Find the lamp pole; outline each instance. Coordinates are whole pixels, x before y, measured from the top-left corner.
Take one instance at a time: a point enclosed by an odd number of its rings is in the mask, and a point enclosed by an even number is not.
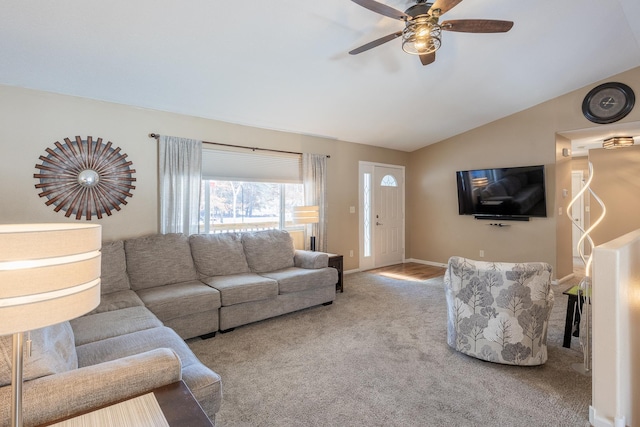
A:
[[[22,404],[22,389],[23,367],[23,332],[18,332],[13,334],[13,348],[12,371],[12,404],[11,411],[12,427],[22,427],[23,423]]]

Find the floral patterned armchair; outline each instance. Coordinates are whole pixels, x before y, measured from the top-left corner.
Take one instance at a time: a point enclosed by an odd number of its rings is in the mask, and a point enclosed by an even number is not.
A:
[[[448,266],[444,279],[448,313],[448,344],[458,351],[483,360],[497,363],[517,365],[541,365],[547,361],[547,347],[546,343],[549,318],[555,297],[551,288],[551,266],[546,263],[504,263],[482,262],[454,256],[449,259]]]

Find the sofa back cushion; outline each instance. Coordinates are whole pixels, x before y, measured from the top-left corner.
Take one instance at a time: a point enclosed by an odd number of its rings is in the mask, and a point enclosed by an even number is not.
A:
[[[125,246],[127,269],[132,290],[137,290],[198,279],[189,244],[188,238],[185,234],[173,233],[171,234],[159,234],[126,240]]]
[[[189,236],[189,240],[194,261],[198,273],[204,277],[218,276],[245,273],[250,272],[245,256],[241,239],[239,235],[235,233],[224,233],[220,234],[196,234]]]
[[[110,242],[103,242],[101,252],[101,294],[105,295],[113,292],[130,289],[130,284],[126,269],[126,260],[124,248],[124,242],[121,240]]]
[[[78,368],[78,364],[73,331],[68,321],[58,324],[31,331],[32,352],[30,357],[25,357],[23,363],[23,379],[27,381],[45,376],[64,372]],[[5,386],[11,384],[12,369],[11,365],[12,355],[12,335],[0,336],[0,386]]]
[[[267,230],[263,231],[242,233],[242,242],[248,265],[251,271],[258,273],[268,272],[282,269],[294,266],[294,260],[295,250],[292,239],[288,232],[283,230]]]

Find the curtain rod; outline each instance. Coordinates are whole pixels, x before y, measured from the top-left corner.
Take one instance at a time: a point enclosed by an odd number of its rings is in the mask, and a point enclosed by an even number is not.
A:
[[[220,143],[216,142],[202,141],[203,144],[215,145],[228,147],[248,149],[254,151],[265,151],[281,153],[290,154],[301,155],[304,153],[290,151],[271,149],[255,147],[250,147],[230,144]],[[155,133],[150,133],[148,136],[157,140],[159,139],[160,135]],[[327,158],[330,158],[330,155],[326,155]]]

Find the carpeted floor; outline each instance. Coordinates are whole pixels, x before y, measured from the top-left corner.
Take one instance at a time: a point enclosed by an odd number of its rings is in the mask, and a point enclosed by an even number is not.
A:
[[[588,409],[591,399],[591,377],[576,373],[570,365],[583,362],[577,338],[573,338],[572,349],[562,348],[563,330],[567,299],[561,292],[571,284],[553,288],[556,296],[548,337],[549,362],[539,367],[514,367],[484,362],[453,351],[446,345],[446,308],[442,278],[416,282],[388,278],[364,272],[345,276],[345,293],[339,293],[333,305],[317,307],[241,327],[232,332],[207,340],[191,339],[189,345],[199,358],[223,378],[223,405],[217,417],[218,426],[527,426],[588,426]]]

